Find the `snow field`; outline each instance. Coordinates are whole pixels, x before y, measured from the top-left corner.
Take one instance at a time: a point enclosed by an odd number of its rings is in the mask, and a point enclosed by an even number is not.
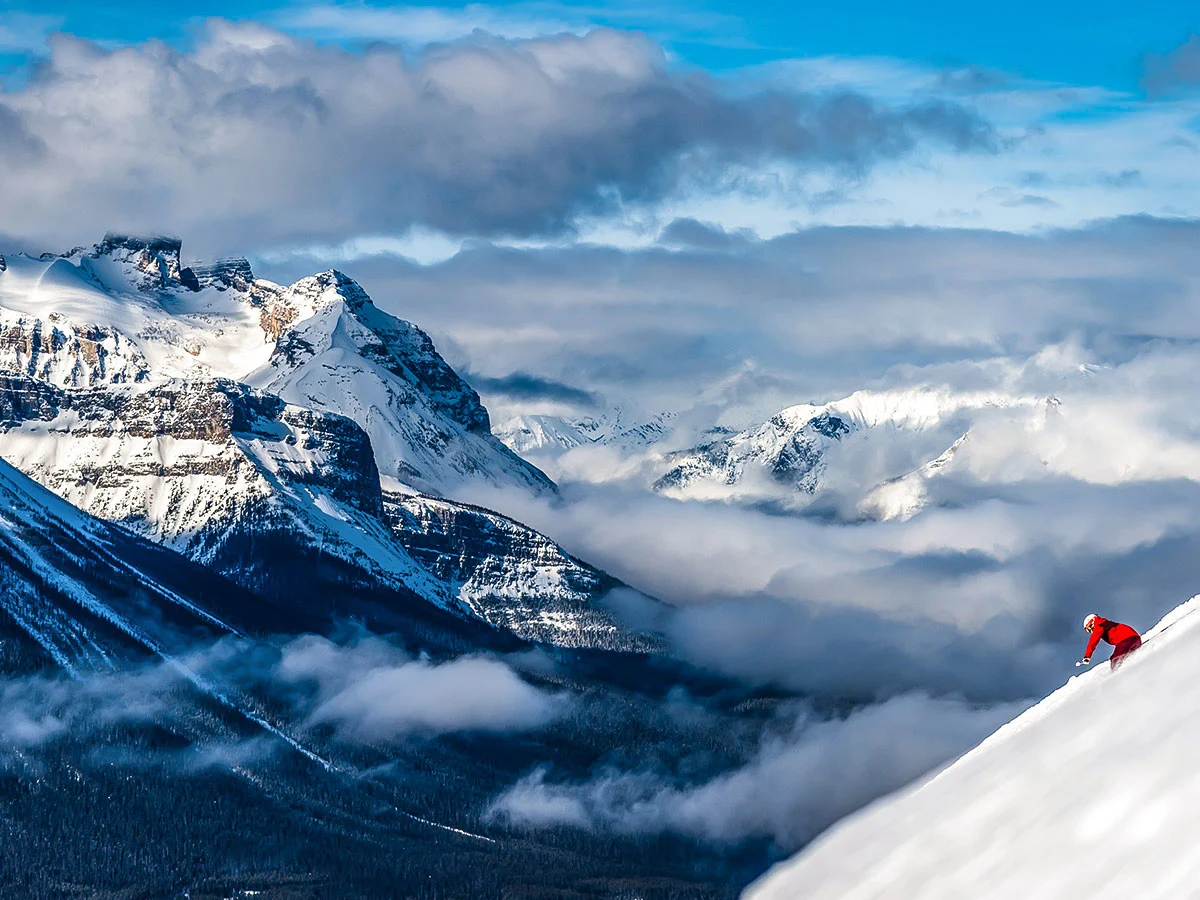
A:
[[[1129,897],[1173,899],[1200,896],[1200,707],[1200,595],[1169,614],[1146,637],[1145,646],[1114,674],[1102,663],[1062,687],[925,783],[883,800],[839,824],[792,860],[782,863],[746,891],[746,900],[867,900],[871,898],[1004,898]]]

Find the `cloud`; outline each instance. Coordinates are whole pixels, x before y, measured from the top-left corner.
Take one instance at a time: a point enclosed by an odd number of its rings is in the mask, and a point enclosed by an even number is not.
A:
[[[59,674],[33,675],[0,679],[0,744],[26,751],[36,750],[70,737],[76,738],[92,736],[117,726],[153,723],[166,718],[181,693],[187,691],[190,685],[179,670],[165,664],[149,663],[127,669],[92,673],[76,681]]]
[[[565,701],[533,688],[502,662],[480,657],[466,657],[436,664],[410,658],[380,639],[365,638],[350,645],[339,645],[323,637],[307,636],[286,644],[274,675],[284,683],[311,686],[316,693],[302,702],[309,726],[332,725],[342,741],[389,741],[414,733],[427,735],[458,731],[525,731],[547,724],[563,711]]]
[[[479,372],[526,372],[638,405],[649,413],[706,407],[704,427],[719,423],[742,428],[796,402],[834,399],[903,375],[903,367],[1037,354],[1043,347],[1077,341],[1096,363],[1118,361],[1149,340],[1200,338],[1200,318],[1192,301],[1200,264],[1194,250],[1200,223],[1135,217],[1031,235],[964,229],[880,228],[815,228],[728,248],[683,253],[660,247],[627,250],[590,246],[524,250],[474,244],[438,266],[416,266],[394,258],[374,257],[346,266],[383,308],[422,324],[441,345],[451,338],[465,367]],[[280,281],[299,276],[315,264],[309,261],[264,270]]]
[[[1158,97],[1183,88],[1200,85],[1200,35],[1193,34],[1183,44],[1166,54],[1149,54],[1143,63],[1142,87],[1152,97]]]
[[[701,222],[687,217],[672,220],[660,233],[658,239],[659,243],[697,250],[726,250],[748,244],[756,238],[753,234],[745,230],[727,231],[718,224]]]
[[[801,714],[785,734],[767,734],[754,758],[742,767],[696,784],[660,771],[602,770],[585,782],[553,781],[550,767],[539,768],[496,798],[489,808],[490,818],[526,829],[562,826],[639,835],[675,832],[729,847],[754,838],[769,838],[785,852],[802,846],[838,819],[882,795],[895,790],[965,750],[1018,711],[1019,707],[976,709],[951,700],[937,700],[916,693],[857,711],[844,718],[821,720]]]
[[[1200,372],[1200,341],[1135,343],[1125,360],[1097,367],[1080,347],[1049,347],[1031,361],[1000,359],[933,364],[903,371],[906,378],[951,390],[984,386],[1059,398],[1052,406],[981,408],[936,441],[937,423],[877,428],[856,445],[831,450],[815,509],[801,516],[732,503],[681,502],[645,493],[646,478],[618,476],[601,485],[560,480],[564,502],[545,504],[508,494],[473,496],[473,500],[505,511],[563,542],[566,549],[676,608],[666,613],[622,597],[623,614],[668,635],[679,653],[700,666],[812,696],[869,702],[911,689],[991,703],[1044,694],[1073,672],[1068,665],[1081,651],[1080,618],[1096,609],[1144,630],[1197,588],[1188,550],[1200,539],[1199,415],[1190,399]],[[970,439],[924,485],[920,512],[908,521],[871,521],[856,515],[856,501],[882,477],[874,454],[924,447],[928,460],[969,427]],[[899,390],[891,398],[903,407],[906,395]]]
[[[18,226],[27,237],[78,243],[110,228],[183,232],[197,249],[251,249],[291,241],[341,241],[358,234],[398,234],[417,224],[460,235],[529,235],[568,232],[580,215],[600,215],[628,202],[651,202],[681,188],[719,187],[732,169],[777,163],[825,169],[855,178],[879,161],[902,156],[928,140],[962,151],[994,149],[992,129],[968,109],[933,99],[892,107],[849,92],[810,94],[771,89],[738,93],[706,74],[672,69],[660,47],[636,34],[608,30],[522,41],[483,37],[442,45],[414,57],[391,45],[373,44],[358,53],[312,43],[255,25],[213,21],[191,53],[153,43],[110,50],[63,34],[51,38],[51,56],[3,100],[13,122],[48,149],[0,183],[0,204],[27,211]]]
[[[575,405],[586,408],[598,406],[600,398],[595,394],[555,380],[520,371],[516,371],[500,377],[483,376],[477,373],[465,372],[464,376],[475,389],[485,394],[494,394],[513,400],[544,400]]]
[[[1027,193],[1015,195],[1001,201],[1002,205],[1008,207],[1020,207],[1024,206],[1045,207],[1054,207],[1059,205],[1056,202],[1045,196]]]
[[[937,76],[937,86],[944,90],[966,93],[987,92],[1013,86],[1013,78],[1005,73],[976,66],[962,66],[943,70]]]
[[[1102,184],[1116,188],[1124,188],[1140,184],[1143,181],[1141,172],[1135,168],[1129,168],[1116,173],[1101,173],[1097,180]]]
[[[315,635],[296,636],[282,643],[231,637],[191,648],[178,662],[157,659],[71,679],[57,673],[0,678],[0,763],[6,759],[5,747],[27,754],[66,741],[87,742],[130,726],[154,726],[177,731],[192,742],[185,751],[151,754],[113,743],[111,759],[143,765],[162,760],[187,771],[225,765],[275,752],[282,745],[261,731],[239,739],[222,731],[196,743],[194,672],[248,709],[266,705],[275,724],[295,733],[326,727],[337,741],[347,744],[375,744],[462,731],[508,732],[534,730],[570,711],[566,696],[546,694],[524,681],[505,662],[483,657],[461,657],[437,663],[410,657],[382,638],[353,633],[338,642]]]
[[[47,148],[43,142],[28,132],[20,118],[0,102],[0,155],[14,166],[32,164],[44,158]]]

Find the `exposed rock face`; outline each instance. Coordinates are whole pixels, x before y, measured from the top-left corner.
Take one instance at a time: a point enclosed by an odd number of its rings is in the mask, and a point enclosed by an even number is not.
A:
[[[221,534],[259,504],[278,501],[284,487],[302,487],[375,519],[382,518],[382,502],[372,450],[365,434],[350,420],[294,407],[230,381],[169,382],[144,391],[65,391],[27,377],[1,376],[0,409],[6,430],[0,453],[72,503],[106,519],[116,520],[193,556],[203,547],[210,552]]]
[[[229,257],[207,264],[197,264],[184,270],[191,275],[181,274],[181,280],[185,278],[191,283],[184,285],[193,290],[198,291],[211,287],[219,291],[231,289],[244,292],[249,291],[255,280],[249,262],[241,257]]]
[[[605,594],[622,585],[610,576],[574,558],[544,536],[511,519],[485,509],[429,496],[389,494],[384,501],[388,517],[398,538],[416,559],[457,590],[457,597],[486,622],[530,640],[570,647],[604,647],[615,650],[646,651],[660,648],[653,637],[629,632],[613,614],[599,605]]]
[[[115,328],[98,325],[77,326],[60,316],[44,319],[12,314],[6,310],[0,310],[0,371],[25,374],[52,383],[75,387],[94,386],[107,383],[120,384],[143,381],[149,377],[149,365],[137,348]]]
[[[181,274],[180,254],[182,245],[179,239],[167,237],[142,238],[110,233],[90,251],[81,255],[81,261],[85,270],[94,270],[94,261],[106,260],[124,267],[133,277],[130,282],[142,290],[164,289],[180,282]]]

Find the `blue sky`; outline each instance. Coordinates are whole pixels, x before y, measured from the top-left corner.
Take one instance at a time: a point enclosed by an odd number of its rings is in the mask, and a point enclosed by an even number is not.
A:
[[[1200,4],[1171,0],[1147,4],[1099,0],[1095,2],[1018,0],[1002,4],[974,4],[947,0],[902,4],[880,0],[846,0],[836,3],[759,2],[752,4],[725,2],[673,4],[583,3],[450,4],[406,7],[386,4],[292,4],[220,1],[180,5],[144,0],[105,5],[99,15],[96,4],[74,0],[48,4],[32,0],[5,0],[10,44],[37,43],[38,33],[58,28],[98,41],[120,43],[157,38],[185,44],[206,16],[265,21],[310,34],[314,29],[298,26],[307,10],[339,8],[346,26],[343,35],[326,31],[323,37],[353,41],[357,29],[363,38],[390,36],[378,26],[355,29],[373,13],[402,12],[410,18],[440,16],[446,21],[493,23],[516,27],[523,22],[585,27],[589,24],[643,30],[661,40],[687,62],[717,71],[798,56],[884,56],[937,65],[971,65],[1001,70],[1034,79],[1125,90],[1136,86],[1144,53],[1168,51],[1200,27]],[[18,48],[8,46],[8,66],[16,64]]]

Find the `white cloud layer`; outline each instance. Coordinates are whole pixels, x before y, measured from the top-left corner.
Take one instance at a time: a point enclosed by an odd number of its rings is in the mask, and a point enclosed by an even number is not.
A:
[[[771,838],[783,851],[794,851],[844,815],[905,784],[978,741],[1019,709],[1011,706],[977,710],[952,701],[909,695],[853,713],[844,719],[813,720],[801,714],[787,733],[767,736],[749,764],[711,780],[688,784],[659,771],[601,771],[585,782],[555,781],[549,768],[538,769],[497,797],[488,813],[493,819],[529,828],[565,825],[583,829],[631,834],[679,833],[722,845],[735,845],[752,838]]]
[[[83,242],[108,229],[182,232],[199,250],[243,251],[300,241],[342,241],[366,234],[398,234],[419,225],[461,235],[524,235],[568,232],[580,215],[606,215],[627,202],[651,202],[683,186],[717,186],[733,171],[774,161],[854,175],[930,140],[961,150],[992,150],[995,138],[986,122],[961,105],[935,98],[891,106],[848,91],[818,94],[768,89],[739,93],[701,73],[675,70],[657,45],[641,35],[610,30],[525,40],[480,37],[434,47],[412,57],[395,45],[373,44],[358,52],[314,44],[259,25],[212,21],[195,49],[186,53],[156,42],[110,50],[63,34],[52,36],[50,57],[17,89],[0,95],[0,141],[9,175],[0,184],[0,206],[16,212],[4,224],[29,240]]]
[[[318,636],[306,636],[285,645],[275,676],[285,683],[315,686],[315,696],[306,702],[308,725],[333,725],[341,739],[356,741],[394,740],[413,733],[425,735],[459,731],[523,731],[544,725],[565,711],[565,700],[542,692],[525,682],[503,662],[480,657],[464,657],[438,664],[410,658],[380,639],[366,638],[347,647]]]

